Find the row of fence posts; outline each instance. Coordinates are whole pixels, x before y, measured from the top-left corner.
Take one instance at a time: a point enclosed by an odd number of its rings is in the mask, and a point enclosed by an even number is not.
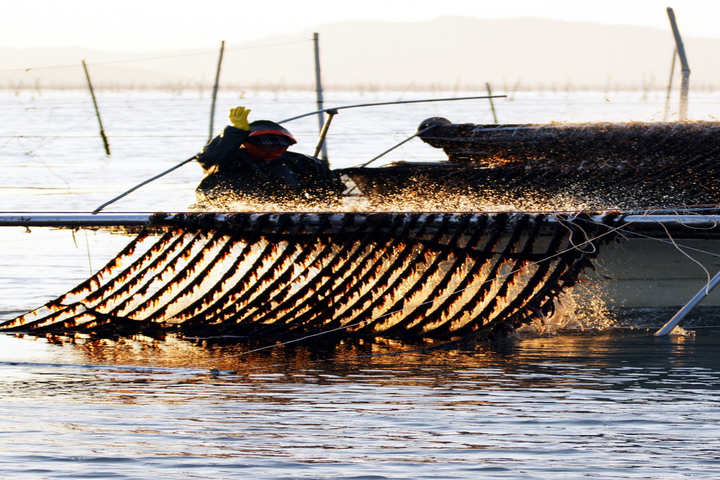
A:
[[[319,130],[322,131],[324,123],[323,106],[323,92],[321,78],[319,47],[319,34],[314,32],[314,48],[315,70],[316,85],[318,113]],[[221,44],[212,96],[210,115],[208,143],[213,138],[214,132],[214,123],[215,109],[221,69],[225,45],[224,39]],[[84,70],[97,118],[99,123],[100,133],[105,149],[106,155],[111,155],[108,141],[104,131],[100,114],[90,77],[85,60],[82,60],[82,65]],[[327,142],[322,142],[322,158],[328,160],[327,149]]]
[[[690,71],[682,40],[672,8],[668,7],[667,12],[671,25],[675,41],[676,47],[673,53],[671,69],[664,114],[664,122],[668,115],[676,58],[680,57],[682,77],[680,95],[680,104],[678,114],[678,121],[687,120],[688,110],[689,77]],[[314,47],[315,76],[318,114],[319,131],[322,132],[325,121],[323,111],[324,107],[323,92],[321,77],[319,45],[319,34],[315,32],[313,37]],[[225,41],[222,41],[220,50],[212,96],[210,115],[209,132],[208,142],[213,139],[215,109],[221,69],[225,45]],[[110,148],[103,127],[96,99],[85,60],[81,60],[84,69],[100,129],[100,135],[103,142],[106,154],[110,156]],[[492,97],[492,92],[490,84],[486,83],[487,91],[494,122],[499,123]],[[327,146],[327,141],[323,141],[320,147],[324,161],[328,159]]]

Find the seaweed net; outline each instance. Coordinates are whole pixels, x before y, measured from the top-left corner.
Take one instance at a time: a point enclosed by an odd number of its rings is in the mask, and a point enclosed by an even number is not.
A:
[[[421,139],[435,148],[442,148],[448,157],[448,162],[421,165],[401,162],[386,168],[346,170],[363,192],[391,208],[401,207],[411,200],[421,202],[441,198],[455,199],[456,204],[444,206],[458,211],[472,205],[511,205],[521,211],[594,210],[610,209],[637,210],[666,207],[679,208],[716,204],[720,196],[720,122],[679,122],[673,123],[603,123],[556,125],[502,125],[440,124],[423,134]]]
[[[581,271],[590,265],[600,243],[612,240],[611,215],[605,223],[587,222],[587,215],[574,216],[500,213],[492,214],[417,214],[405,213],[208,214],[154,215],[153,222],[99,272],[64,295],[31,312],[1,324],[2,331],[47,335],[113,337],[139,334],[155,337],[171,334],[187,337],[225,336],[295,338],[319,333],[326,334],[438,338],[494,335],[540,317],[551,316],[559,293],[575,284]]]

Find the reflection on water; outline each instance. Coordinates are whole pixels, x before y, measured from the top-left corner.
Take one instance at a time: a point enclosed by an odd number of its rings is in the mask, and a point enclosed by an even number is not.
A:
[[[647,331],[580,332],[473,345],[447,350],[424,350],[390,341],[286,346],[245,354],[252,346],[195,345],[186,341],[95,343],[55,345],[3,336],[0,420],[1,471],[13,478],[62,478],[82,476],[124,478],[227,478],[233,475],[272,478],[476,478],[490,475],[505,478],[574,478],[585,476],[640,478],[663,476],[712,476],[720,442],[718,390],[720,371],[716,346],[720,332],[709,328],[700,334],[657,340]],[[17,347],[35,349],[35,362],[14,363],[10,357]]]
[[[338,375],[351,375],[369,368],[392,369],[391,375],[412,383],[420,370],[423,384],[427,379],[426,373],[436,368],[440,373],[449,369],[502,369],[505,374],[518,370],[529,371],[537,367],[547,372],[560,364],[563,373],[568,373],[571,365],[577,365],[583,373],[592,368],[610,368],[624,362],[644,368],[666,368],[678,366],[678,362],[689,361],[720,369],[720,363],[707,350],[720,335],[720,330],[707,329],[699,340],[693,332],[660,339],[652,337],[653,330],[617,330],[590,332],[564,332],[558,335],[535,336],[461,345],[432,341],[414,344],[380,338],[373,340],[350,339],[337,342],[313,340],[287,345],[275,345],[261,342],[237,343],[235,339],[228,345],[211,341],[195,342],[169,339],[164,341],[122,339],[117,342],[102,340],[63,344],[77,355],[75,362],[85,365],[109,365],[122,370],[122,366],[176,369],[191,369],[196,372],[219,370],[223,379],[251,380],[256,375],[275,375],[280,382],[284,375],[299,371],[314,371],[333,372]],[[552,378],[543,378],[539,383],[554,382]],[[494,381],[492,375],[483,381]]]

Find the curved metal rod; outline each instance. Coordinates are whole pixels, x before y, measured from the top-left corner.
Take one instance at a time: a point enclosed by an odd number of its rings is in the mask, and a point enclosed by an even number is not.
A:
[[[280,121],[276,123],[284,123],[325,112],[332,110],[337,110],[375,106],[392,105],[404,104],[423,103],[449,101],[468,100],[481,99],[504,98],[508,95],[486,95],[484,96],[462,97],[432,99],[412,100],[400,101],[384,102],[361,104],[343,106],[314,111]]]

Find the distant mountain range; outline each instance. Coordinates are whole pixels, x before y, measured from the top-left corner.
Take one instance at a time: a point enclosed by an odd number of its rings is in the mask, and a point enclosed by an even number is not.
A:
[[[327,88],[372,89],[484,89],[487,81],[497,90],[549,88],[569,90],[583,88],[615,89],[620,88],[666,88],[675,44],[671,32],[646,27],[612,26],[586,22],[568,22],[528,17],[499,20],[485,20],[462,17],[444,17],[430,21],[411,23],[392,23],[377,21],[351,21],[321,25],[312,30],[240,44],[226,45],[220,84],[225,88],[312,88],[315,82],[313,32],[319,32],[323,84]],[[174,88],[179,89],[213,85],[218,59],[218,51],[196,50],[158,52],[144,56],[97,51],[86,48],[0,48],[0,87],[49,88],[86,85],[81,60],[85,59],[96,87]],[[683,37],[691,70],[691,89],[720,85],[720,39]],[[680,74],[678,62],[675,72],[677,82]]]

